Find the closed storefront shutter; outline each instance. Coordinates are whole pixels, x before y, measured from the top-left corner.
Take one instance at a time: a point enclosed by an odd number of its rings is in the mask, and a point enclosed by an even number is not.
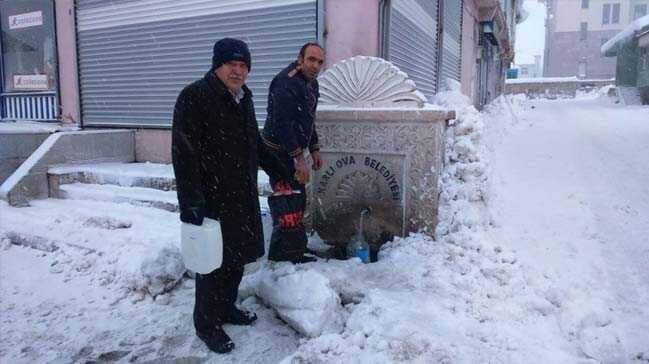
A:
[[[101,126],[170,127],[175,100],[181,89],[191,82],[202,77],[210,68],[214,41],[224,37],[238,38],[248,42],[252,55],[252,69],[247,84],[253,92],[258,122],[265,121],[268,85],[275,74],[295,59],[301,45],[317,39],[317,0],[253,0],[249,1],[159,0],[78,0],[77,5],[77,19],[81,99],[84,124]]]
[[[441,4],[443,24],[442,26],[441,57],[439,67],[440,79],[439,77],[440,85],[448,78],[458,81],[460,81],[461,69],[461,44],[462,22],[462,0],[444,0]]]
[[[436,0],[392,0],[389,7],[387,23],[387,34],[382,35],[387,39],[386,46],[386,59],[404,71],[416,84],[418,89],[429,98],[436,93],[437,43],[437,14],[438,8]]]

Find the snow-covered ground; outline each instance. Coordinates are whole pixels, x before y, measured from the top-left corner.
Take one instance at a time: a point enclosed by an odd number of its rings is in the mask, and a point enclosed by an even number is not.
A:
[[[31,207],[17,209],[0,202],[0,363],[115,361],[119,362],[382,363],[387,362],[444,363],[598,363],[649,362],[649,169],[649,107],[619,107],[597,93],[574,100],[527,100],[523,97],[500,98],[480,114],[455,92],[439,95],[437,102],[457,110],[458,118],[448,130],[447,161],[441,183],[440,222],[434,237],[416,234],[385,244],[376,263],[365,265],[356,260],[319,262],[301,265],[258,263],[249,267],[240,290],[241,305],[257,312],[260,318],[252,327],[225,326],[237,346],[230,355],[211,354],[192,332],[193,281],[184,272],[177,248],[179,225],[176,214],[154,208],[107,201],[55,200],[34,201]]]

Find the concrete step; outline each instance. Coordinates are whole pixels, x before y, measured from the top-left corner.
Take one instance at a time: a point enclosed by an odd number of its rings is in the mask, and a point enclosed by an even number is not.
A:
[[[100,184],[78,183],[73,183],[60,185],[57,197],[63,199],[86,200],[102,201],[120,203],[127,203],[135,205],[152,207],[174,212],[179,212],[176,191],[164,191],[157,189],[142,187],[128,187],[106,184]]]
[[[59,186],[67,184],[78,183],[121,186],[122,187],[140,187],[168,191],[175,191],[176,187],[172,164],[142,163],[99,163],[95,164],[67,165],[51,167],[48,171],[48,180],[50,188],[50,196],[57,197]],[[267,175],[262,171],[258,172],[258,186],[260,195],[267,195],[272,192]]]
[[[107,184],[125,187],[144,187],[167,191],[175,190],[175,180],[172,166],[168,164],[144,163],[100,163],[96,164],[65,165],[52,167],[48,169],[48,178],[51,184],[60,185],[74,183],[101,184]]]
[[[120,203],[127,203],[140,206],[154,207],[172,212],[179,212],[177,196],[175,191],[164,191],[156,189],[143,187],[127,187],[105,184],[72,183],[68,184],[60,185],[57,197],[62,199],[85,200],[102,201]],[[267,214],[269,210],[267,198],[263,196],[259,198],[261,210],[263,214]]]

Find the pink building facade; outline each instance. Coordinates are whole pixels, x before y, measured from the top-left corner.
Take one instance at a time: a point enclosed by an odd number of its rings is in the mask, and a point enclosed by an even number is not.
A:
[[[239,37],[249,43],[253,56],[253,64],[249,85],[256,96],[257,115],[261,124],[264,120],[267,86],[273,75],[295,58],[300,45],[308,41],[318,41],[326,48],[328,66],[340,60],[359,55],[382,57],[392,62],[409,75],[428,98],[446,86],[448,78],[459,82],[462,90],[479,108],[502,92],[505,72],[512,61],[515,23],[520,20],[519,0],[262,0],[246,2],[228,1],[207,3],[199,0],[185,0],[175,9],[155,9],[150,2],[138,0],[117,2],[58,0],[7,0],[2,3],[11,5],[2,13],[3,44],[8,43],[7,38],[24,30],[4,27],[12,21],[29,18],[30,14],[41,11],[43,16],[51,15],[55,31],[56,67],[56,85],[46,91],[55,98],[54,113],[41,120],[89,128],[122,127],[136,130],[136,159],[142,161],[169,162],[171,114],[175,97],[184,85],[201,76],[209,69],[213,41],[224,36]],[[26,99],[45,92],[37,89],[15,91],[4,81],[2,117],[9,120],[38,118],[9,113],[6,102],[10,99]],[[4,80],[13,80],[12,57],[21,57],[20,49],[9,49],[3,48]],[[31,31],[48,22],[35,19]],[[41,79],[37,73],[24,79]],[[53,10],[50,14],[41,10],[49,7]]]

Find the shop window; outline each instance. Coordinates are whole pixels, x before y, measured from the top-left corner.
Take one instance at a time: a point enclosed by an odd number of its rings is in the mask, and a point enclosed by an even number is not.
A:
[[[0,1],[0,17],[3,78],[3,92],[57,91],[57,62],[53,2],[49,0],[22,0],[20,1]]]

